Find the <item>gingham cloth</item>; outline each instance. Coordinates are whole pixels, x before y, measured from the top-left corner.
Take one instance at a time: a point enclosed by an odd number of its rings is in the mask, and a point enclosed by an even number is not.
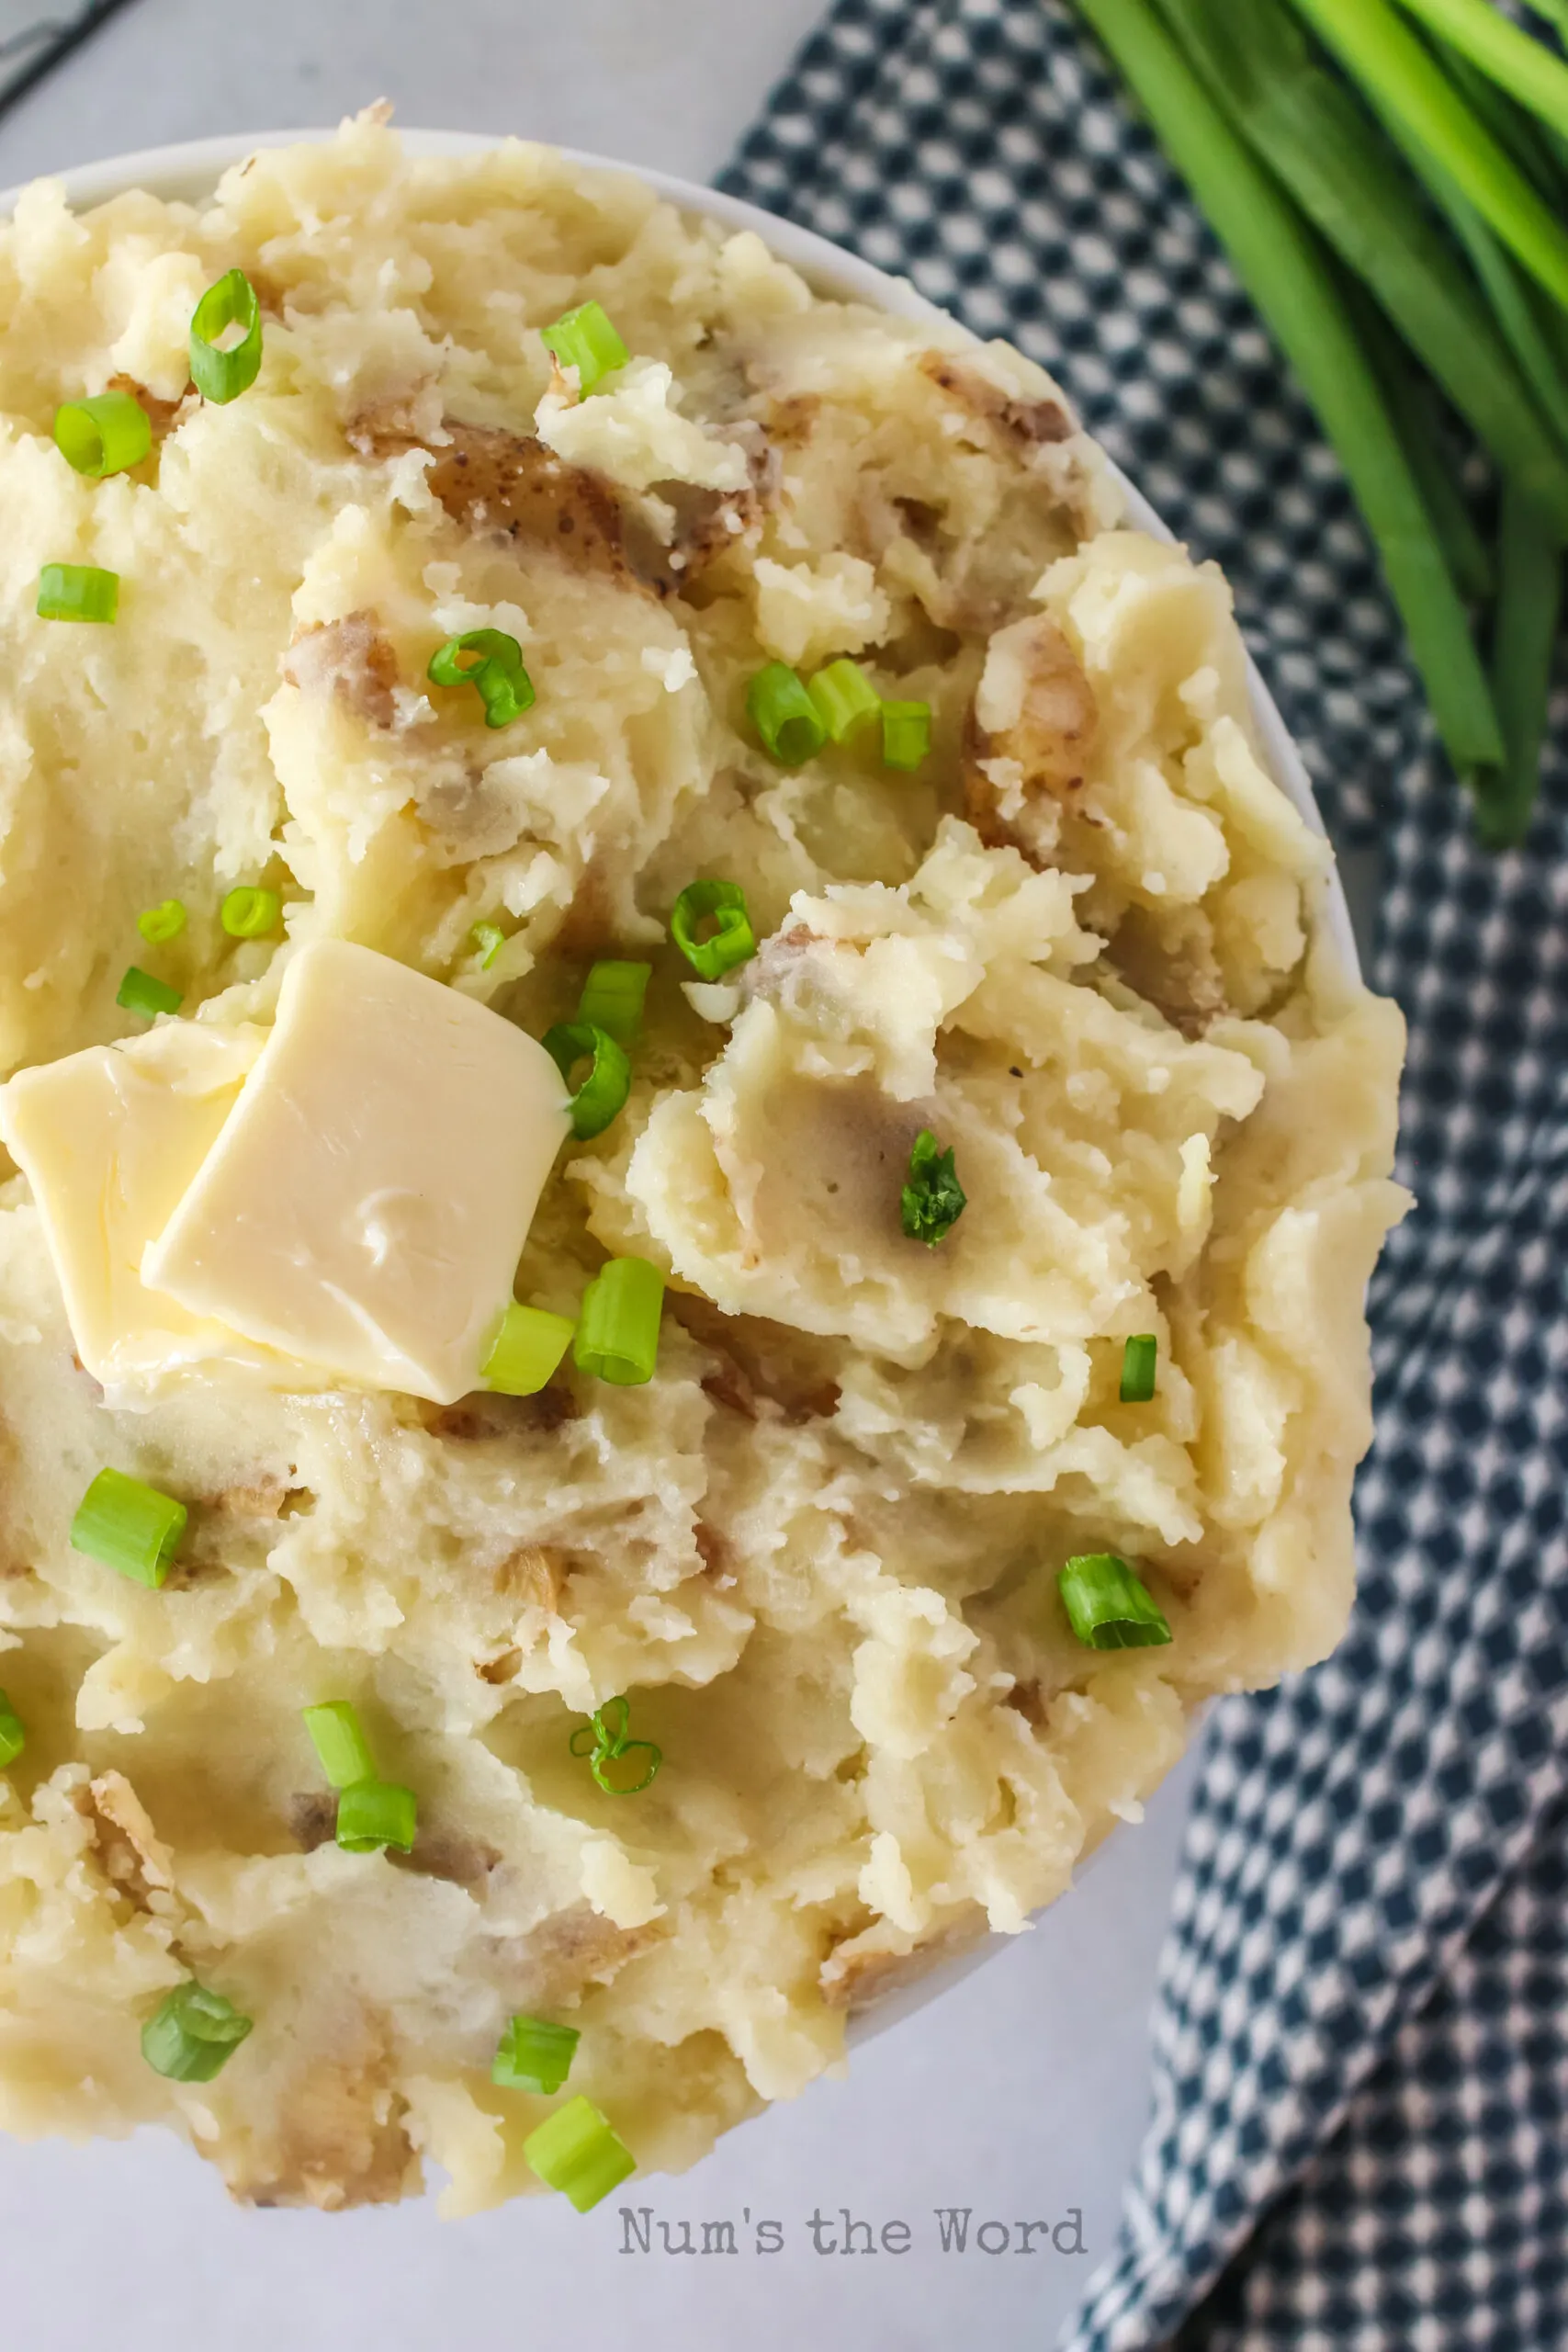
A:
[[[1195,551],[1225,566],[1248,639],[1306,755],[1339,847],[1382,845],[1382,914],[1369,977],[1401,1001],[1412,1026],[1400,1171],[1422,1204],[1389,1245],[1373,1293],[1380,1435],[1358,1491],[1361,1589],[1350,1634],[1332,1662],[1269,1696],[1225,1702],[1213,1716],[1156,1994],[1153,2114],[1116,2245],[1064,2340],[1080,2352],[1178,2346],[1298,2352],[1563,2352],[1568,2344],[1568,1556],[1564,1540],[1563,1241],[1568,1216],[1568,874],[1561,707],[1543,812],[1525,850],[1495,859],[1472,847],[1461,796],[1436,752],[1376,565],[1335,462],[1204,226],[1094,46],[1059,0],[839,0],[739,151],[721,184],[900,272],[984,334],[1006,334],[1059,375],[1094,430]]]

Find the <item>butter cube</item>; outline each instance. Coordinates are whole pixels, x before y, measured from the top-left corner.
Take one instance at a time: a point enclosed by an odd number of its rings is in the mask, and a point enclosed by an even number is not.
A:
[[[146,1288],[140,1274],[143,1251],[163,1229],[217,1138],[265,1041],[266,1031],[253,1026],[221,1028],[186,1021],[163,1024],[126,1043],[88,1049],[18,1074],[0,1090],[0,1137],[30,1182],[82,1364],[108,1389],[140,1384],[194,1363],[212,1358],[265,1366],[276,1361],[221,1325]]]
[[[204,1161],[141,1261],[142,1281],[194,1315],[353,1382],[449,1403],[476,1386],[547,1175],[570,1127],[561,1076],[542,1046],[478,1002],[362,945],[328,938],[303,945],[284,974],[275,1026]]]

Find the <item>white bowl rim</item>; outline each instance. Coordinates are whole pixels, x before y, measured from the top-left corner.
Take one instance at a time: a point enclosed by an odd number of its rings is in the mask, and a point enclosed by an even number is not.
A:
[[[554,150],[571,163],[635,178],[682,210],[755,232],[777,256],[793,266],[818,289],[919,322],[959,323],[917,291],[908,279],[887,273],[816,233],[739,198],[668,173],[566,145]],[[40,175],[58,180],[74,209],[95,206],[134,188],[144,188],[166,200],[204,201],[226,169],[264,149],[327,142],[337,135],[334,127],[310,127],[171,143]],[[1011,1942],[1012,1938],[990,1932],[849,2019],[850,2044],[863,2043],[925,2006]],[[1245,662],[1251,713],[1269,768],[1314,832],[1327,838],[1307,770],[1249,651]],[[1337,865],[1328,868],[1315,912],[1350,981],[1360,979],[1359,957]],[[403,146],[413,156],[456,156],[476,153],[508,143],[501,135],[399,127]],[[1132,525],[1168,543],[1176,537],[1126,475],[1112,465]],[[9,216],[23,188],[19,185],[0,192],[0,217]],[[1072,1884],[1077,1887],[1104,1849],[1105,1840],[1076,1869]]]

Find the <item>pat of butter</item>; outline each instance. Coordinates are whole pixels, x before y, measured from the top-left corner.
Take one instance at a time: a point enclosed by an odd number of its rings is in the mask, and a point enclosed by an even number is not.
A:
[[[141,1382],[192,1363],[216,1358],[264,1365],[276,1361],[223,1326],[146,1288],[139,1272],[146,1244],[162,1230],[216,1140],[265,1041],[266,1031],[257,1027],[217,1028],[188,1021],[164,1024],[126,1044],[88,1049],[18,1074],[0,1090],[0,1136],[31,1185],[81,1362],[107,1389]]]
[[[303,945],[283,976],[275,1027],[207,1158],[141,1263],[142,1281],[197,1316],[213,1318],[254,1341],[370,1386],[397,1389],[446,1404],[475,1387],[550,1166],[570,1128],[564,1085],[552,1059],[536,1042],[479,1002],[367,948],[331,938]]]

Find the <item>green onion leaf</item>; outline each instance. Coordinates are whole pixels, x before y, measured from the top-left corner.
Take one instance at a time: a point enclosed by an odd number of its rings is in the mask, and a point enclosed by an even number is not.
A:
[[[591,1064],[587,1074],[570,1099],[570,1112],[574,1134],[584,1141],[599,1134],[612,1122],[625,1103],[629,1091],[630,1066],[626,1054],[607,1032],[590,1023],[577,1022],[553,1025],[541,1040],[570,1090],[574,1069],[585,1059]]]
[[[427,668],[427,678],[443,686],[470,684],[477,689],[483,706],[486,727],[495,729],[507,725],[533,706],[536,695],[523,662],[522,649],[516,639],[498,629],[480,628],[452,638],[437,650]],[[462,658],[469,653],[479,657],[471,662]]]
[[[407,1853],[414,1843],[417,1823],[417,1801],[412,1790],[367,1778],[342,1790],[337,1806],[336,1842],[343,1850],[358,1853],[381,1849],[391,1845]]]
[[[481,969],[488,969],[493,965],[505,941],[506,934],[500,927],[492,923],[481,922],[472,925],[469,935],[473,947],[479,956]]]
[[[491,2079],[498,2086],[547,2096],[558,2091],[566,2082],[581,2035],[576,2029],[518,2013],[510,2019],[491,2063]]]
[[[655,1778],[662,1761],[662,1750],[651,1741],[629,1738],[629,1702],[623,1694],[610,1700],[572,1733],[569,1741],[569,1753],[588,1758],[592,1778],[604,1793],[619,1795],[642,1792]],[[647,1764],[624,1762],[629,1758],[649,1758]]]
[[[1559,302],[1568,306],[1568,233],[1497,142],[1489,135],[1419,40],[1385,0],[1293,0],[1298,8],[1390,122],[1400,122],[1452,177],[1495,232]],[[1554,62],[1538,47],[1539,73]]]
[[[260,369],[263,345],[262,327],[255,292],[243,272],[235,267],[209,287],[197,303],[190,323],[189,350],[191,376],[206,401],[225,405],[252,386]],[[219,349],[220,339],[234,325],[242,330],[241,338],[230,348]]]
[[[922,1129],[911,1148],[908,1177],[900,1194],[901,1222],[905,1236],[934,1247],[946,1238],[968,1204],[955,1173],[953,1148],[939,1150],[932,1130]]]
[[[652,967],[645,962],[607,960],[594,963],[587,976],[580,1001],[576,1020],[604,1031],[628,1054],[638,1036],[646,994]]]
[[[656,1366],[664,1284],[660,1270],[638,1256],[611,1259],[585,1288],[573,1348],[574,1363],[584,1373],[617,1385],[642,1385],[651,1378]]]
[[[597,2108],[579,2095],[551,2115],[524,2141],[523,2154],[532,2169],[548,2187],[565,2194],[579,2212],[588,2211],[636,2171],[635,2161]]]
[[[757,946],[742,888],[731,882],[704,877],[688,885],[678,897],[671,916],[671,932],[677,946],[702,979],[713,982],[755,956]],[[711,935],[698,940],[696,926],[711,919],[716,926]]]
[[[16,1710],[4,1691],[0,1691],[0,1769],[8,1768],[22,1753],[26,1745],[25,1728]]]
[[[544,1388],[562,1362],[576,1328],[570,1319],[513,1302],[506,1307],[499,1330],[481,1369],[486,1386],[499,1393],[521,1396],[535,1395]]]
[[[131,966],[125,971],[115,1001],[124,1010],[150,1018],[161,1013],[175,1013],[183,1001],[182,992],[137,967]]]
[[[1401,0],[1407,11],[1425,21],[1441,39],[1472,61],[1487,77],[1560,131],[1568,134],[1568,68],[1539,41],[1507,20],[1489,0]]]
[[[152,424],[147,413],[134,398],[123,392],[108,391],[61,405],[54,419],[53,436],[57,447],[75,471],[90,479],[100,479],[133,467],[145,458],[152,445]]]
[[[352,1702],[333,1700],[303,1709],[302,1718],[330,1786],[338,1791],[375,1779],[373,1757]]]
[[[280,918],[281,901],[276,891],[262,887],[239,887],[228,892],[220,904],[220,923],[225,933],[239,940],[265,936],[276,931]]]
[[[858,664],[847,657],[840,657],[818,672],[808,683],[807,690],[830,741],[836,744],[844,742],[881,709],[881,697]]]
[[[1149,1333],[1127,1337],[1124,1344],[1119,1392],[1122,1403],[1145,1403],[1153,1399],[1156,1390],[1156,1374],[1157,1355],[1157,1337]]]
[[[1163,1645],[1173,1639],[1168,1623],[1148,1591],[1122,1557],[1110,1554],[1072,1556],[1059,1573],[1058,1586],[1074,1634],[1087,1646],[1100,1650]]]
[[[111,624],[116,620],[120,577],[110,571],[85,565],[49,563],[40,571],[36,608],[38,616],[52,620]]]
[[[820,749],[829,733],[824,718],[795,671],[780,662],[771,662],[756,673],[748,687],[745,708],[768,752],[781,763],[791,768],[801,765]]]
[[[253,2029],[253,2021],[239,2012],[224,1996],[209,1991],[193,1979],[171,1992],[141,2030],[141,2044],[145,2062],[159,2075],[175,2081],[208,2082],[215,2077]]]
[[[595,300],[589,300],[572,309],[541,331],[541,340],[562,368],[576,368],[581,396],[591,395],[604,377],[626,366],[629,351],[602,306]]]
[[[1438,728],[1454,765],[1461,771],[1501,757],[1501,740],[1488,686],[1462,604],[1434,537],[1417,488],[1369,364],[1357,341],[1321,248],[1269,174],[1240,141],[1145,0],[1078,0],[1079,7],[1118,62],[1230,256],[1242,282],[1293,366],[1341,462],[1375,540]],[[1354,8],[1382,4],[1382,0],[1350,0]]]
[[[187,916],[183,903],[172,898],[142,912],[137,917],[137,927],[142,938],[150,944],[164,944],[186,929]]]
[[[153,1589],[161,1587],[189,1517],[185,1504],[114,1468],[104,1468],[92,1480],[74,1515],[68,1538],[73,1549]]]
[[[928,754],[931,742],[931,708],[924,701],[886,701],[882,707],[883,763],[886,766],[905,771],[918,770]]]
[[[1499,849],[1518,843],[1527,832],[1535,799],[1551,692],[1552,654],[1562,607],[1562,555],[1557,528],[1512,482],[1504,481],[1498,554],[1499,591],[1493,626],[1492,678],[1505,741],[1505,761],[1497,773],[1484,772],[1472,780],[1478,834],[1486,844]]]

